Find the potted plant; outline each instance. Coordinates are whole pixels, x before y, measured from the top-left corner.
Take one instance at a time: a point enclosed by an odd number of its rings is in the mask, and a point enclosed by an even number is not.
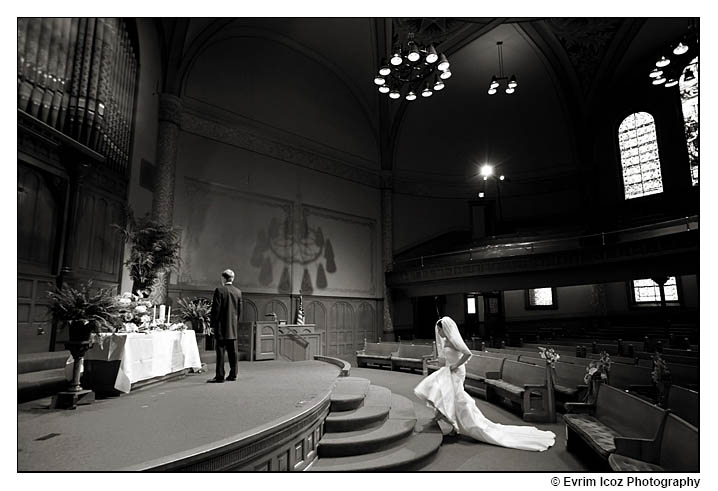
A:
[[[67,327],[69,331],[69,341],[65,343],[66,347],[71,353],[74,360],[73,375],[68,392],[77,394],[87,392],[80,386],[80,375],[84,355],[92,345],[91,334],[105,332],[113,332],[122,325],[121,322],[119,306],[109,289],[102,289],[92,292],[92,282],[90,281],[76,289],[67,285],[48,293],[51,301],[49,309],[54,321],[62,328]],[[75,399],[72,399],[71,406],[75,405]]]
[[[125,263],[133,282],[132,292],[143,291],[149,291],[154,304],[161,303],[164,298],[164,275],[172,269],[178,266],[180,259],[179,253],[180,247],[179,238],[174,228],[153,220],[147,215],[136,219],[131,209],[127,215],[127,223],[125,227],[113,225],[121,233],[123,240],[131,246],[129,257]]]
[[[180,318],[184,321],[190,323],[198,338],[198,345],[201,338],[205,336],[205,349],[210,350],[214,349],[212,335],[213,333],[210,324],[211,302],[204,298],[195,297],[191,299],[181,298],[177,301]]]
[[[69,327],[69,341],[89,341],[91,333],[114,332],[120,325],[120,310],[114,296],[109,289],[99,289],[92,293],[92,281],[78,285],[78,289],[65,285],[48,293],[50,300],[50,312],[54,321],[62,328]]]

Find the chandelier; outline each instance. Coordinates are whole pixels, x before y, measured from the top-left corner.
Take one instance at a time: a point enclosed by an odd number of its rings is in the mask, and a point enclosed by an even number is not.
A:
[[[649,74],[653,85],[657,86],[672,87],[678,85],[680,79],[682,76],[687,83],[695,78],[696,64],[690,59],[694,56],[698,56],[698,38],[695,24],[691,23],[686,34],[662,53]],[[686,57],[685,54],[690,52],[694,54]]]
[[[414,40],[414,33],[409,32],[407,42],[393,47],[391,57],[388,63],[384,60],[377,74],[374,79],[374,83],[379,86],[379,91],[384,94],[388,94],[391,99],[399,99],[402,95],[409,101],[415,100],[419,94],[423,97],[429,97],[436,91],[442,90],[445,86],[444,80],[451,78],[450,64],[444,53],[437,53],[435,46],[431,43],[427,48]]]
[[[494,74],[491,79],[488,91],[489,96],[497,93],[501,81],[507,81],[507,85],[505,91],[508,95],[514,93],[517,86],[517,80],[515,75],[513,75],[509,78],[504,75],[503,46],[503,42],[501,41],[496,43],[497,45],[499,69],[498,75]]]

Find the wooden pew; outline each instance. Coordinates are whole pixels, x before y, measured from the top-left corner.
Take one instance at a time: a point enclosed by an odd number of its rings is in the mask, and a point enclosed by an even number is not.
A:
[[[614,356],[610,356],[611,362],[618,363],[626,365],[637,365],[637,359],[630,357]],[[587,358],[591,360],[600,360],[600,354],[588,353]]]
[[[611,469],[622,472],[696,472],[700,471],[698,428],[674,414],[669,414],[666,418],[660,436],[650,441],[636,441],[615,438],[616,451],[607,458]]]
[[[645,386],[652,385],[651,369],[644,367],[614,363],[611,368],[608,378],[608,384],[614,387],[625,390],[631,389],[631,386]]]
[[[435,349],[434,345],[416,345],[400,344],[397,351],[391,353],[390,362],[391,370],[403,368],[407,368],[411,370],[417,369],[424,373],[427,371],[426,362],[428,359],[434,357]]]
[[[397,351],[400,344],[395,342],[377,343],[365,343],[365,346],[363,350],[359,350],[356,352],[357,364],[358,367],[365,367],[369,364],[384,366],[391,366],[391,353]]]
[[[493,352],[479,351],[471,350],[473,356],[474,355],[487,356],[504,358],[505,359],[514,361],[518,361],[520,355],[515,354],[511,353],[499,352]]]
[[[583,403],[565,403],[567,413],[563,416],[567,431],[567,448],[571,451],[576,449],[576,442],[582,441],[605,462],[616,449],[615,439],[619,437],[626,439],[626,444],[644,439],[655,440],[658,436],[667,412],[659,407],[615,387],[601,384],[595,404]]]
[[[569,402],[578,402],[584,396],[587,386],[584,381],[584,377],[586,372],[586,367],[580,365],[558,361],[555,367],[555,373],[554,388],[557,405],[565,409],[565,404]]]
[[[695,427],[699,427],[699,412],[700,408],[699,393],[677,385],[672,385],[669,391],[666,406],[668,410],[680,417]]]
[[[548,398],[548,390],[545,375],[545,367],[540,367],[507,359],[503,363],[500,378],[487,377],[485,381],[487,388],[486,392],[487,400],[500,399],[504,398],[520,405],[522,416],[525,421],[536,421],[536,414],[544,414]]]
[[[668,368],[671,372],[671,380],[674,385],[678,385],[693,390],[698,390],[699,386],[699,367],[697,366],[668,363]]]
[[[473,355],[466,364],[465,390],[472,395],[479,395],[485,399],[487,398],[487,393],[486,378],[499,378],[505,359],[491,356]]]

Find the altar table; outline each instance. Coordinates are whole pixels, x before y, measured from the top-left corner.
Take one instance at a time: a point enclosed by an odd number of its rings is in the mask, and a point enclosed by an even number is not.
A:
[[[119,368],[113,385],[116,390],[126,393],[130,392],[132,384],[139,381],[162,376],[190,368],[201,369],[201,362],[194,330],[179,331],[163,330],[156,330],[149,333],[134,333],[100,334],[92,348],[85,354],[85,362],[119,362]]]

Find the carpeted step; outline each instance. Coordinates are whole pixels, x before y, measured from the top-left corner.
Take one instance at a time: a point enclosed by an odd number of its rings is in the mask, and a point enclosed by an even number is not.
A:
[[[363,406],[354,410],[330,413],[325,421],[324,428],[326,433],[354,431],[367,428],[372,426],[376,426],[388,417],[390,410],[390,406],[375,406]]]
[[[55,368],[55,369],[36,371],[18,374],[18,403],[26,402],[50,396],[67,389],[68,383],[65,377],[65,368]]]
[[[65,350],[64,351],[50,352],[19,354],[17,362],[18,370],[18,374],[50,370],[64,367],[68,358],[71,356],[69,351]]]
[[[318,454],[320,458],[338,457],[371,453],[387,447],[394,442],[411,435],[417,420],[407,419],[387,419],[381,426],[362,430],[336,433],[325,433],[319,443]]]
[[[316,472],[360,472],[411,470],[416,468],[436,453],[442,442],[442,434],[438,428],[433,426],[418,433],[414,433],[407,438],[398,441],[388,448],[377,452],[360,455],[326,458],[319,458],[309,470]]]
[[[345,377],[337,380],[336,386],[332,392],[330,400],[331,402],[330,411],[336,412],[341,411],[347,411],[359,408],[363,403],[369,389],[370,384],[369,380],[355,377]]]

